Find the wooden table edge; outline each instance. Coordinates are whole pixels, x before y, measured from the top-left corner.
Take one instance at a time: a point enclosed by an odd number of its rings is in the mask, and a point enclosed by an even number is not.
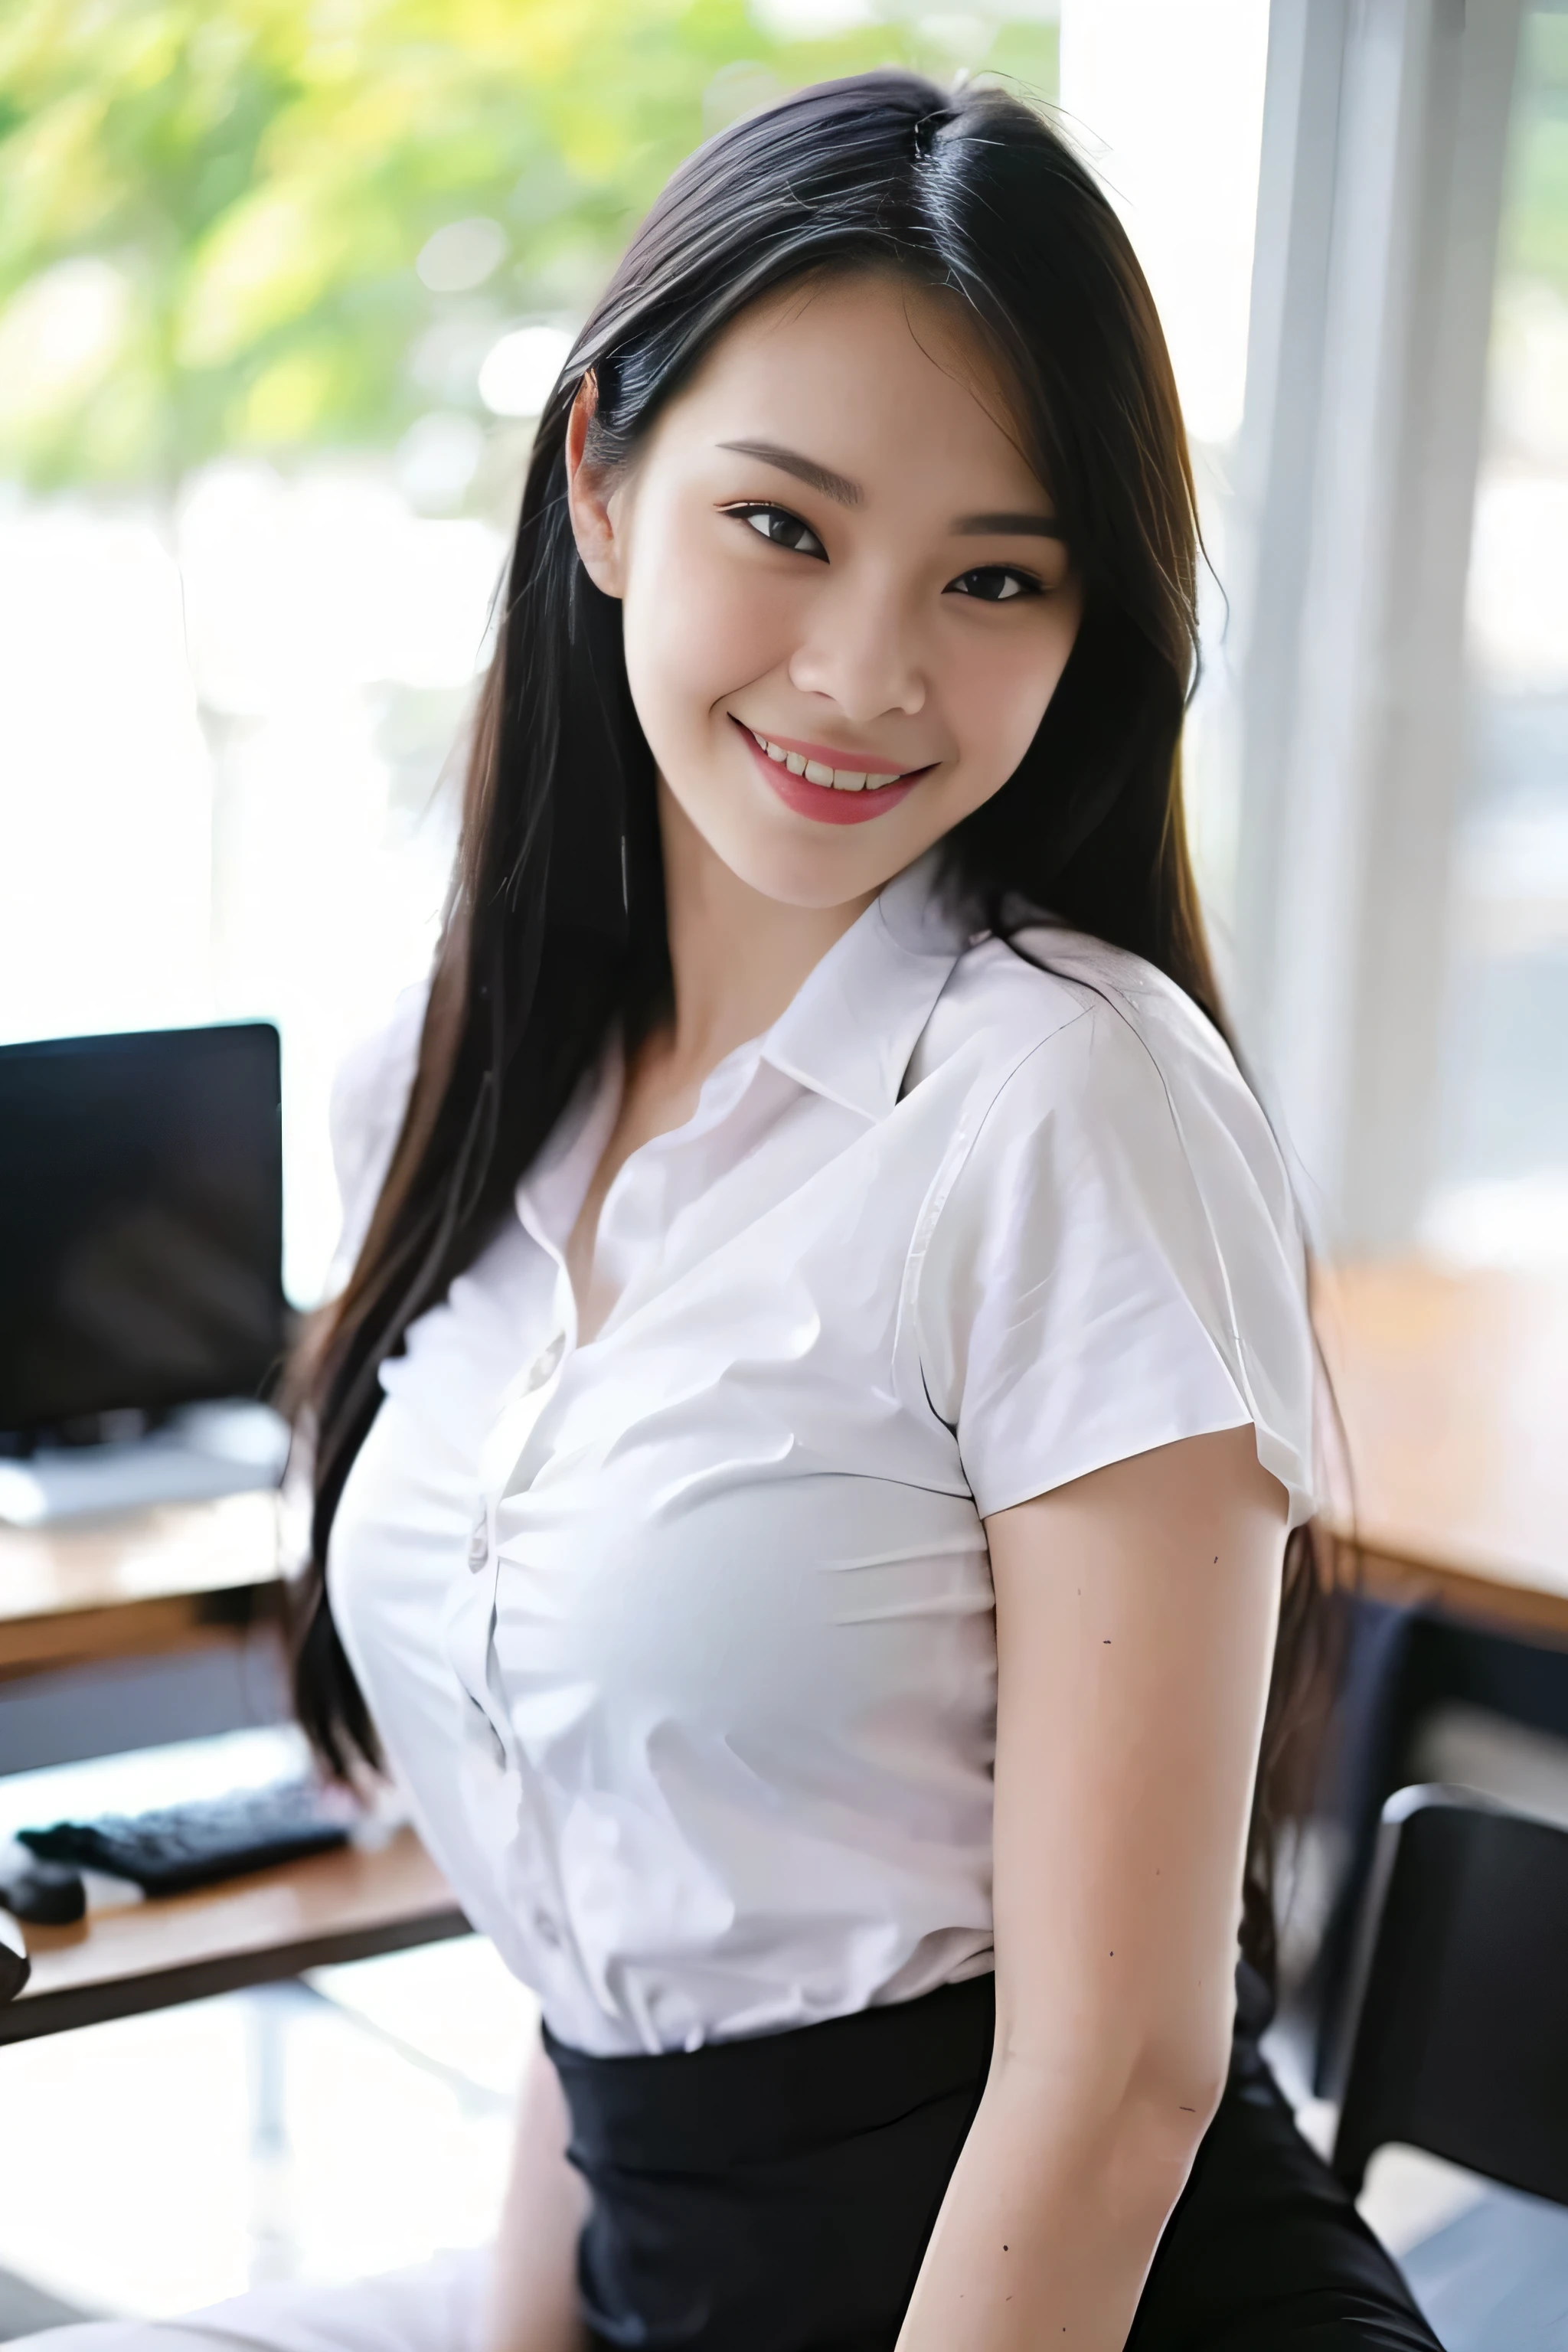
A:
[[[0,2046],[157,2010],[296,1976],[310,1969],[376,1957],[468,1934],[472,1926],[458,1906],[449,1902],[435,1909],[342,1929],[328,1929],[288,1941],[30,1995],[26,1986],[9,2003],[0,2004]]]
[[[1475,1624],[1568,1644],[1568,1593],[1519,1570],[1492,1571],[1442,1559],[1419,1546],[1402,1547],[1386,1534],[1353,1537],[1348,1528],[1334,1528],[1337,1538],[1349,1543],[1361,1567],[1356,1587],[1370,1598],[1397,1603],[1431,1604]]]
[[[211,1591],[134,1597],[121,1601],[8,1615],[0,1607],[0,1685],[19,1684],[35,1675],[111,1664],[122,1660],[183,1655],[194,1649],[231,1646],[279,1626],[281,1580],[271,1579],[213,1588]]]

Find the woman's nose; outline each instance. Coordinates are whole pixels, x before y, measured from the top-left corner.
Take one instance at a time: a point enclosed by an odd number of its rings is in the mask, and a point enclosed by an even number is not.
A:
[[[892,711],[913,716],[924,706],[927,685],[914,623],[891,583],[878,583],[847,574],[812,600],[805,630],[788,667],[792,683],[802,691],[829,697],[846,719],[866,725]]]

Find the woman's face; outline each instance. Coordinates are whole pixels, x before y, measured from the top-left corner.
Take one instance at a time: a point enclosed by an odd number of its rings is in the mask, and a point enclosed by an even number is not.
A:
[[[951,299],[868,272],[787,290],[742,315],[659,419],[630,468],[606,478],[580,463],[586,414],[581,400],[567,448],[577,544],[596,584],[623,600],[626,655],[635,706],[665,784],[707,844],[742,880],[771,898],[824,908],[872,893],[1002,787],[1026,752],[1068,660],[1081,614],[1079,585],[1047,492],[1017,449],[1003,389]]]

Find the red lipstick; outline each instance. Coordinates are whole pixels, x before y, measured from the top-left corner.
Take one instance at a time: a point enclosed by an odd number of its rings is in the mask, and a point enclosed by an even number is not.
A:
[[[907,771],[891,785],[851,791],[815,784],[768,757],[749,728],[736,719],[735,723],[755,764],[773,791],[791,810],[827,824],[847,824],[866,822],[898,806],[928,771],[924,768]],[[895,763],[879,764],[867,755],[772,735],[767,739],[785,750],[834,767],[853,772],[888,772]]]

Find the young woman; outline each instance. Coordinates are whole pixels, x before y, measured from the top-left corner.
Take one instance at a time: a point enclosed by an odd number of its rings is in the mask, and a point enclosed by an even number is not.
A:
[[[426,1008],[350,1082],[340,1110],[361,1234],[312,1362],[319,1502],[300,1712],[329,1757],[388,1756],[470,1916],[541,1997],[545,2022],[482,2326],[489,2352],[634,2345],[708,2352],[1096,2352],[1433,2346],[1395,2272],[1300,2140],[1258,2052],[1269,1975],[1266,1806],[1253,1803],[1284,1589],[1282,1691],[1310,1571],[1311,1360],[1299,1237],[1277,1149],[1226,1045],[1184,844],[1177,754],[1194,651],[1193,497],[1173,383],[1149,296],[1117,219],[1071,152],[1021,103],[887,73],[807,92],[717,138],[675,176],[584,331],[541,425],[471,763],[459,874]],[[347,2297],[224,2321],[253,2341],[414,2342],[442,2332],[411,2287],[400,2318]]]

